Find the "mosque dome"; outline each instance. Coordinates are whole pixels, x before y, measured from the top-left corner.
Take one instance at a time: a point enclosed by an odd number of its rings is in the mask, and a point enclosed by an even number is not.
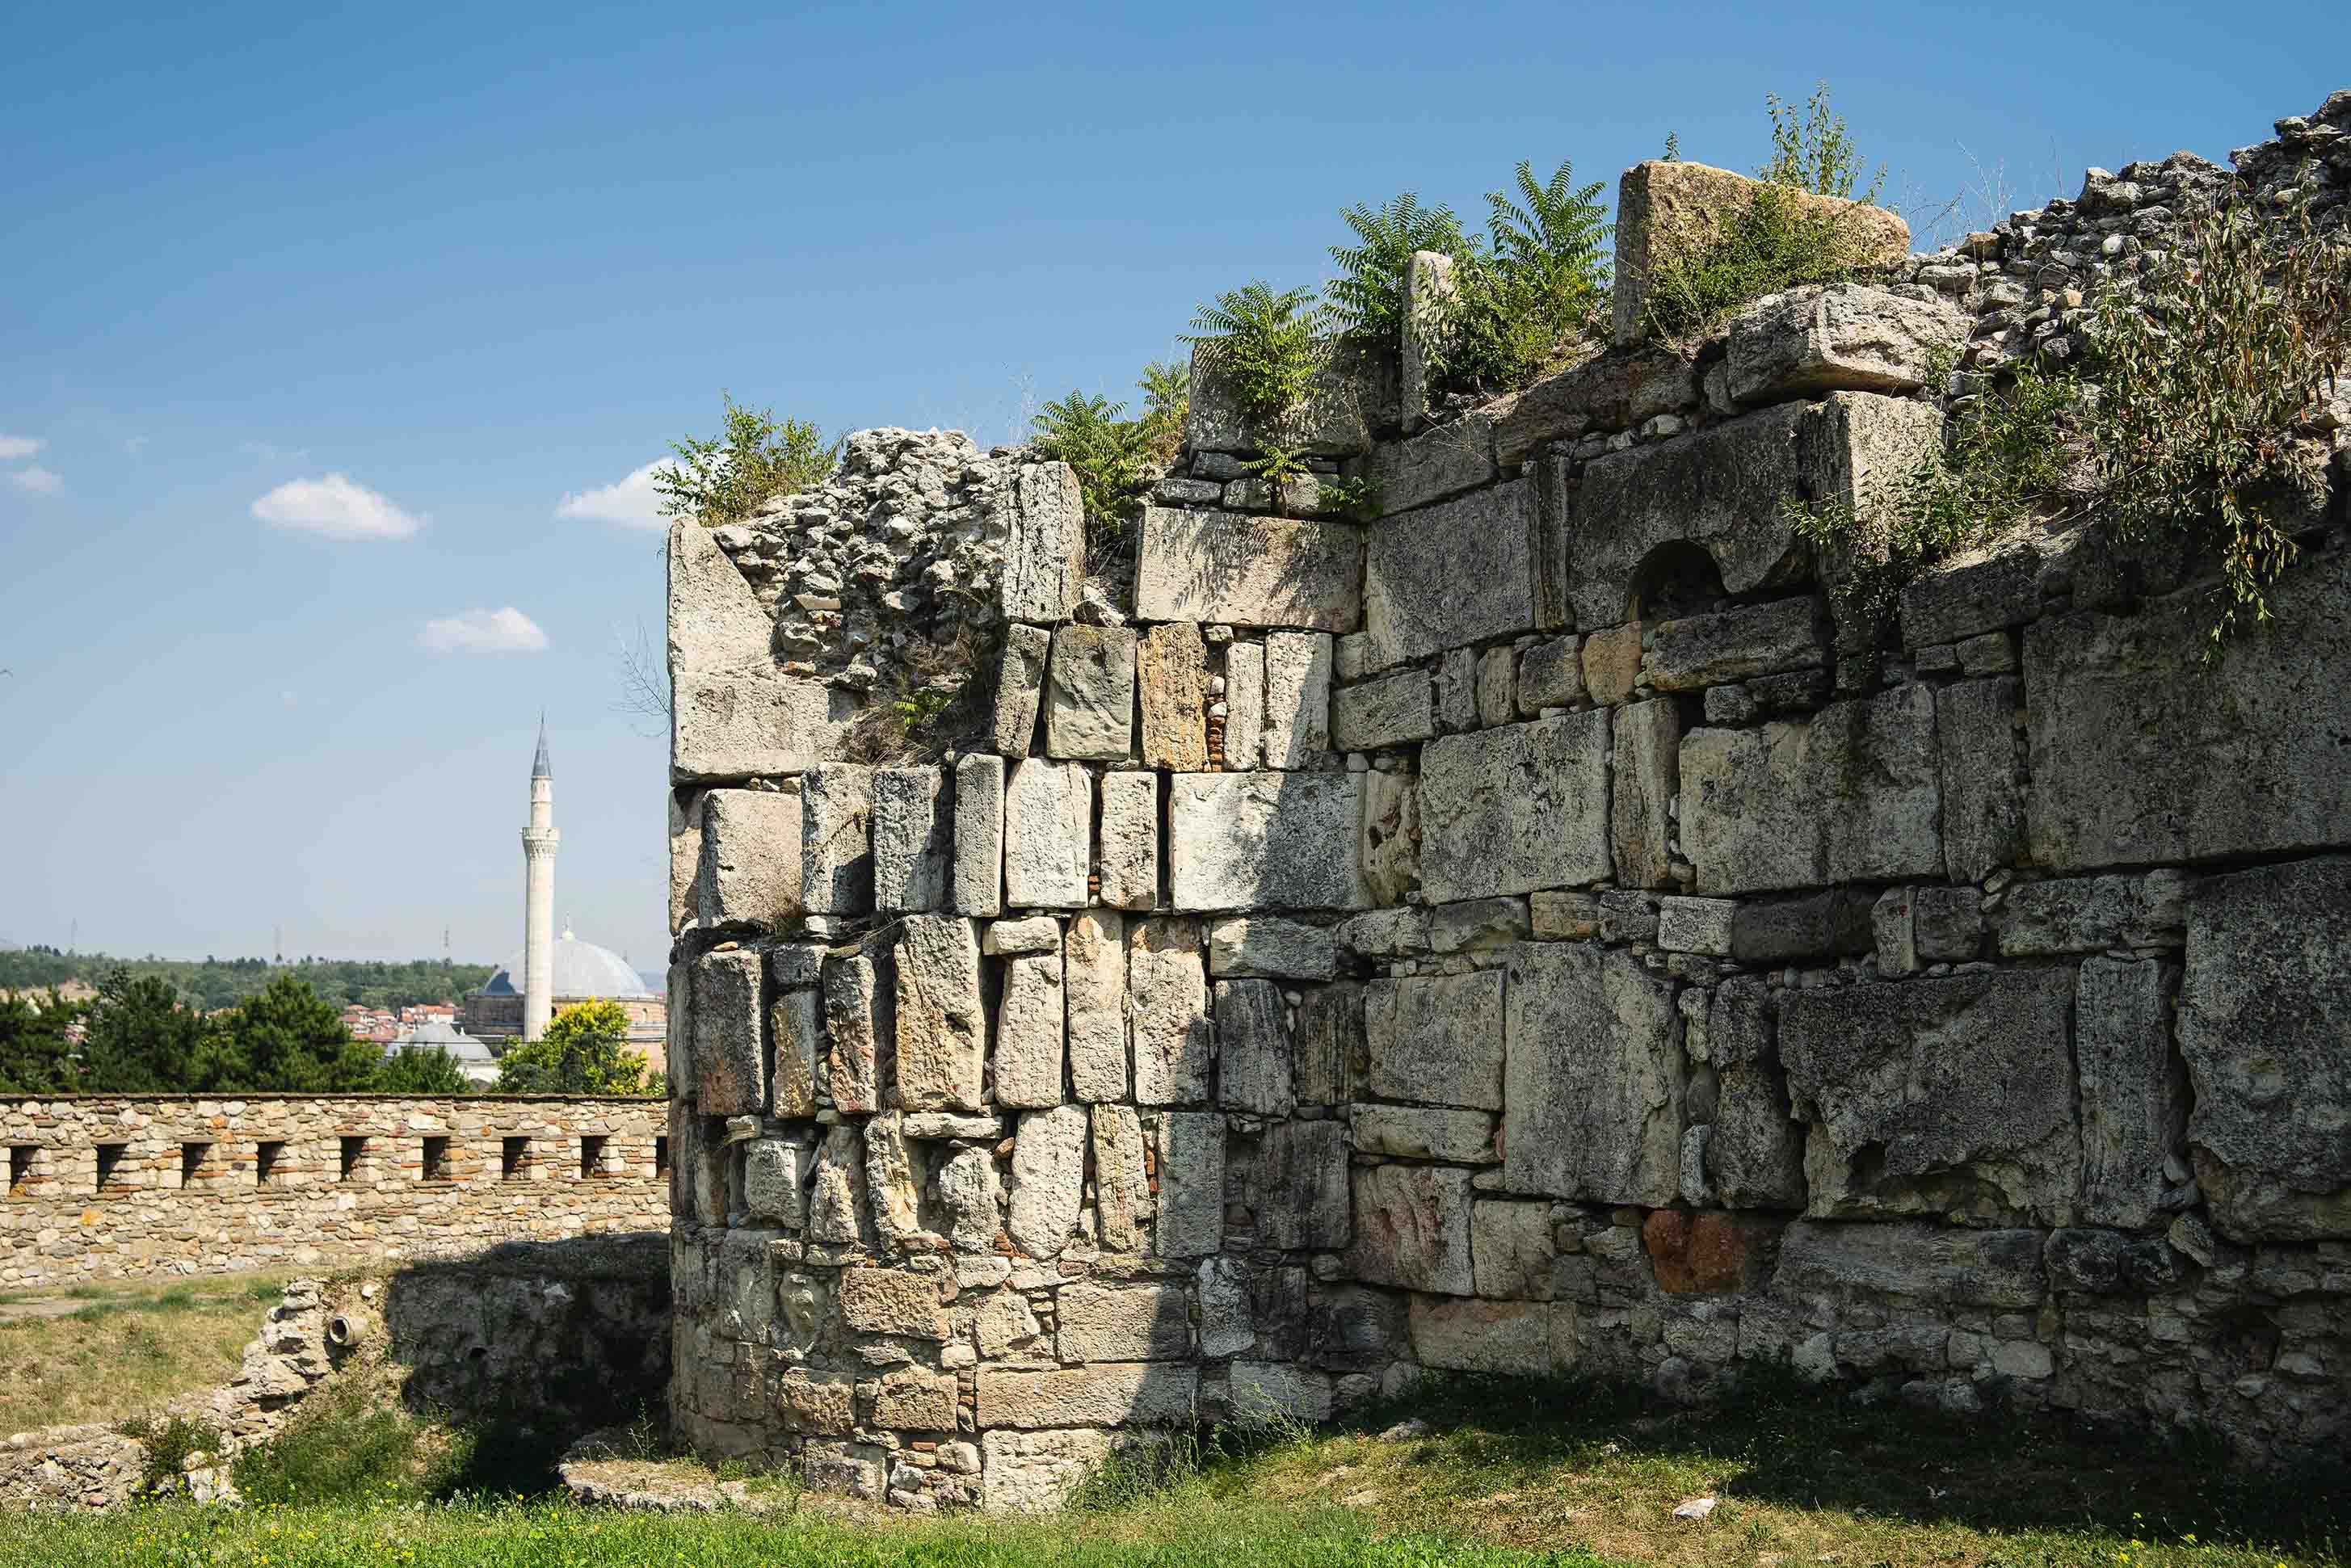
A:
[[[652,999],[653,995],[646,987],[643,977],[620,956],[600,946],[579,939],[568,927],[552,947],[550,996],[555,998]],[[517,952],[495,972],[480,993],[487,997],[521,997],[526,954]]]
[[[431,1019],[402,1033],[386,1046],[384,1055],[387,1060],[404,1051],[439,1049],[450,1056],[466,1079],[478,1086],[494,1082],[500,1072],[494,1055],[486,1043],[443,1019]]]

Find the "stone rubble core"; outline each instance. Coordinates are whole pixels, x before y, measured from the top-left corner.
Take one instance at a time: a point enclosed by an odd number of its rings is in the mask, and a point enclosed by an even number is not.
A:
[[[1938,447],[1952,395],[1932,367],[2071,328],[2032,291],[2094,230],[2152,251],[2176,215],[2155,203],[2227,177],[2178,158],[2109,177],[1948,257],[1888,261],[1891,280],[1774,296],[1697,346],[1631,341],[1474,411],[1429,409],[1424,349],[1345,347],[1280,431],[1253,430],[1213,362],[1196,363],[1186,451],[1139,520],[1131,599],[1089,587],[1057,467],[895,431],[857,436],[856,493],[892,517],[985,492],[998,574],[986,742],[924,776],[909,832],[814,718],[725,778],[697,758],[748,756],[772,709],[741,703],[732,729],[680,712],[674,764],[678,880],[720,863],[743,885],[802,889],[772,920],[710,922],[673,903],[674,1421],[705,1456],[795,1467],[810,1484],[914,1509],[1050,1507],[1107,1456],[1176,1424],[1328,1415],[1436,1371],[1584,1370],[1696,1399],[1742,1360],[1786,1357],[1805,1375],[1955,1412],[2000,1404],[2220,1431],[2257,1458],[2342,1442],[2351,1422],[2351,580],[2343,465],[2264,625],[2199,668],[2210,606],[2181,578],[2117,553],[2096,523],[1960,559],[1908,587],[1888,644],[1837,617],[1785,502],[1849,503],[1867,530],[1880,479]],[[788,678],[764,643],[730,664],[707,607],[731,596],[773,615],[778,649],[814,615],[682,524],[672,547],[672,649],[722,686]],[[2239,162],[2272,184],[2288,166],[2338,216],[2351,167],[2350,92]],[[1319,483],[1270,497],[1241,465],[1271,440],[1309,451],[1317,474],[1376,477],[1385,515],[1368,524],[1323,512]],[[793,499],[754,534],[769,578],[837,557],[833,501]],[[703,785],[798,789],[800,830],[712,845],[737,815],[695,810]],[[817,672],[925,628],[909,612],[791,654]],[[1644,165],[1638,222],[1689,219],[1673,178]],[[873,877],[917,843],[935,871]]]

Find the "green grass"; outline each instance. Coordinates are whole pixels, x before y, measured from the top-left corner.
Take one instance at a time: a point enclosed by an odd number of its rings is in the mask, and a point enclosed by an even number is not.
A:
[[[259,1332],[265,1308],[281,1299],[287,1272],[277,1271],[177,1280],[84,1283],[50,1291],[16,1291],[14,1301],[59,1298],[82,1304],[62,1316],[0,1320],[0,1433],[74,1423],[110,1423],[149,1411],[175,1396],[225,1384],[238,1369],[244,1346]]]
[[[1068,1512],[1042,1519],[911,1518],[778,1489],[785,1505],[766,1515],[625,1515],[508,1496],[420,1506],[408,1488],[241,1513],[164,1506],[107,1518],[26,1521],[0,1542],[0,1565],[201,1565],[478,1564],[492,1568],[857,1565],[1162,1564],[1224,1568],[1309,1568],[1339,1563],[1402,1568],[1588,1568],[1640,1563],[1795,1568],[2342,1568],[2351,1532],[2342,1469],[2254,1473],[2226,1465],[2211,1446],[2095,1436],[2051,1419],[1998,1416],[1970,1421],[1893,1408],[1866,1409],[1769,1379],[1732,1404],[1690,1410],[1662,1407],[1624,1389],[1562,1380],[1468,1380],[1366,1413],[1343,1428],[1181,1440],[1155,1476],[1129,1469],[1101,1478]],[[1426,1435],[1390,1441],[1376,1433],[1408,1414],[1431,1424]],[[1719,1500],[1704,1521],[1674,1521],[1673,1506],[1697,1495]]]

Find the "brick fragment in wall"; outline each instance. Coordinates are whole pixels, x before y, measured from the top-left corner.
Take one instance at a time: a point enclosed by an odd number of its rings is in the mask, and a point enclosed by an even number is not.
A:
[[[826,1084],[836,1110],[848,1113],[869,1113],[882,1109],[883,1086],[893,1078],[896,1033],[893,982],[870,952],[826,959],[822,969],[827,1041]]]
[[[1504,1101],[1503,972],[1489,970],[1456,977],[1372,980],[1365,988],[1364,1028],[1370,1061],[1367,1087],[1382,1097],[1498,1110]]]
[[[1782,1002],[1778,1040],[1794,1108],[1808,1124],[1809,1214],[1818,1218],[1923,1213],[1978,1225],[2071,1223],[2079,1205],[2082,1146],[2074,1113],[2074,1070],[2067,1039],[2074,978],[2064,971],[2032,968],[1787,993]]]
[[[1356,1064],[1364,1052],[1362,987],[1354,981],[1342,981],[1309,988],[1304,994],[1293,1030],[1294,1090],[1301,1106],[1339,1106],[1353,1100],[1358,1076]]]
[[[1363,596],[1363,528],[1335,520],[1299,520],[1147,507],[1141,520],[1135,613],[1149,622],[1189,622],[1237,626],[1307,628],[1328,632],[1353,632],[1361,622]]]
[[[1507,1047],[1503,1144],[1505,1179],[1510,1190],[1613,1203],[1668,1204],[1678,1193],[1684,1080],[1679,1017],[1669,988],[1625,954],[1590,944],[1525,944],[1510,953],[1505,998]]]
[[[884,914],[934,911],[946,904],[953,866],[954,804],[947,774],[938,768],[876,769],[871,777],[874,895],[875,910]]]
[[[1143,761],[1148,768],[1184,771],[1205,771],[1209,762],[1206,738],[1207,691],[1206,650],[1196,623],[1171,622],[1149,628],[1143,635],[1138,651],[1137,674],[1142,719],[1141,742]]]
[[[1369,751],[1429,738],[1437,731],[1433,684],[1426,671],[1412,669],[1339,689],[1333,696],[1332,709],[1332,742],[1339,750],[1353,752]]]
[[[2017,677],[2008,676],[1948,685],[1936,693],[1937,737],[1939,758],[1944,849],[1949,875],[1955,881],[1978,882],[1999,867],[2013,863],[2025,851],[2022,790],[2016,779],[2016,716],[2022,688]]]
[[[1399,769],[1370,772],[1364,776],[1363,822],[1359,854],[1366,894],[1374,904],[1398,904],[1419,883],[1421,831],[1418,777]]]
[[[1819,606],[1807,596],[1659,622],[1654,629],[1654,640],[1642,658],[1641,681],[1660,691],[1687,691],[1799,667],[1818,666],[1828,662],[1829,645],[1818,625]]]
[[[2351,732],[2351,685],[2340,673],[2351,664],[2351,554],[2316,558],[2282,578],[2270,598],[2276,631],[2228,640],[2211,667],[2198,669],[2211,616],[2209,603],[2194,591],[2149,604],[2131,617],[2082,612],[2034,623],[2023,639],[2032,778],[2026,818],[2034,861],[2058,870],[2325,849],[2351,842],[2351,771],[2341,765],[2339,737]]]
[[[787,790],[714,789],[698,798],[701,827],[700,859],[695,879],[695,916],[706,925],[753,924],[776,928],[799,913],[801,901],[801,807],[797,779]]]
[[[1100,896],[1103,903],[1122,909],[1146,910],[1156,904],[1159,888],[1159,776],[1154,772],[1112,771],[1103,774],[1101,783],[1101,850]]]
[[[769,1113],[786,1119],[815,1115],[817,1078],[821,1043],[819,994],[812,989],[787,990],[777,997],[770,1009],[770,1035],[773,1050],[773,1066],[768,1100]]]
[[[1002,600],[1005,614],[1012,620],[1049,622],[1063,620],[1076,612],[1086,576],[1086,545],[1081,495],[1073,471],[1065,463],[1023,464],[1015,472],[1012,485],[1014,507],[1002,571]]]
[[[1031,1258],[1055,1258],[1067,1244],[1080,1219],[1090,1118],[1085,1106],[1066,1105],[1022,1113],[1013,1155],[1008,1229],[1013,1241]]]
[[[1045,692],[1047,756],[1062,759],[1124,760],[1132,754],[1137,634],[1130,628],[1070,623],[1054,630]]]
[[[1608,834],[1608,714],[1596,710],[1431,741],[1422,751],[1422,879],[1426,894],[1437,903],[1604,880],[1612,873]]]
[[[1266,646],[1261,643],[1235,641],[1227,649],[1225,699],[1228,710],[1223,733],[1222,767],[1228,771],[1249,770],[1260,764],[1267,708]]]
[[[1278,632],[1269,634],[1264,643],[1265,701],[1261,746],[1265,767],[1277,769],[1301,769],[1320,766],[1330,749],[1330,716],[1332,667],[1332,639],[1321,632]]]
[[[1352,1173],[1353,1234],[1346,1257],[1350,1274],[1365,1282],[1459,1296],[1474,1294],[1470,1227],[1472,1202],[1469,1170],[1452,1167],[1390,1164],[1354,1167]]]
[[[764,966],[758,952],[738,948],[705,955],[695,966],[691,1012],[694,1069],[691,1097],[702,1115],[723,1116],[757,1113],[764,1109],[767,1085],[767,1063],[764,1036]]]
[[[1933,692],[1913,684],[1873,697],[1832,704],[1807,722],[1774,721],[1749,730],[1696,729],[1685,735],[1679,754],[1680,831],[1684,855],[1696,866],[1698,893],[1719,895],[1837,883],[1939,875],[1942,858]]]
[[[2351,1238],[2351,1165],[2346,1158],[2342,1129],[2351,1123],[2351,1067],[2342,1048],[2351,1010],[2351,858],[2327,857],[2239,871],[2199,882],[2189,897],[2185,979],[2179,999],[2179,1040],[2195,1090],[2188,1138],[2215,1227],[2231,1239],[2340,1239]]]
[[[1280,990],[1271,980],[1233,979],[1215,984],[1214,1014],[1219,1060],[1218,1103],[1226,1110],[1286,1117],[1294,1105],[1290,1050]]]
[[[1155,1251],[1164,1258],[1203,1257],[1219,1250],[1223,1241],[1226,1119],[1220,1112],[1166,1112],[1159,1115],[1155,1161],[1158,1176]]]
[[[1019,758],[1029,755],[1037,727],[1051,636],[1047,628],[1015,622],[1007,627],[995,696],[991,738],[994,750],[1007,758]]]
[[[1062,1103],[1065,1009],[1061,954],[1057,944],[1053,951],[1014,957],[1007,963],[997,1016],[993,1088],[995,1103],[1005,1107],[1043,1109]]]
[[[958,917],[916,915],[902,921],[893,951],[896,1058],[895,1071],[896,1103],[905,1110],[979,1110],[983,1104],[983,1066],[987,1032],[981,988],[981,957],[975,923]]]
[[[1092,851],[1092,779],[1082,764],[1030,758],[1013,765],[1005,797],[1005,878],[1007,904],[1015,908],[1079,908],[1086,904]]]
[[[1535,626],[1531,555],[1534,521],[1534,485],[1521,478],[1400,517],[1391,517],[1369,534],[1364,570],[1364,629],[1370,640],[1369,667],[1376,671],[1492,638],[1531,630]]]
[[[873,867],[871,835],[872,769],[850,764],[830,763],[803,774],[801,783],[803,872],[801,898],[810,914],[849,915],[870,913],[873,906]]]
[[[1171,889],[1175,907],[1187,911],[1246,909],[1294,910],[1360,908],[1370,903],[1355,854],[1364,792],[1363,775],[1351,773],[1176,774],[1170,781]]]
[[[1124,919],[1113,910],[1089,909],[1071,920],[1063,943],[1064,977],[1071,1083],[1077,1100],[1098,1103],[1123,1099],[1128,1092],[1128,966]]]
[[[1628,887],[1659,888],[1674,886],[1670,804],[1677,789],[1682,727],[1677,706],[1671,698],[1659,698],[1614,708],[1610,721],[1614,745],[1610,822],[1611,843],[1616,881]]]
[[[1134,1096],[1139,1105],[1200,1104],[1207,1100],[1213,1043],[1208,1013],[1209,998],[1196,921],[1163,917],[1128,922],[1126,935],[1128,1007],[1132,1023]]]
[[[1144,1164],[1142,1126],[1136,1113],[1129,1106],[1098,1103],[1090,1111],[1090,1130],[1100,1236],[1103,1248],[1113,1252],[1133,1252],[1140,1247],[1144,1222],[1152,1214],[1151,1193]]]
[[[990,918],[1001,913],[1005,768],[1002,758],[975,751],[958,759],[955,770],[952,882],[948,906],[958,914]]]

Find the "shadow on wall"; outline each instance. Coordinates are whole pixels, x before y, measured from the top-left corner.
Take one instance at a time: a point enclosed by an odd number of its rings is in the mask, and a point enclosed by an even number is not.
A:
[[[382,1312],[391,1360],[405,1368],[402,1397],[412,1409],[458,1419],[517,1418],[556,1415],[576,1431],[632,1417],[664,1399],[669,1376],[671,1288],[666,1232],[632,1232],[546,1241],[511,1241],[475,1255],[415,1263],[390,1276]]]

